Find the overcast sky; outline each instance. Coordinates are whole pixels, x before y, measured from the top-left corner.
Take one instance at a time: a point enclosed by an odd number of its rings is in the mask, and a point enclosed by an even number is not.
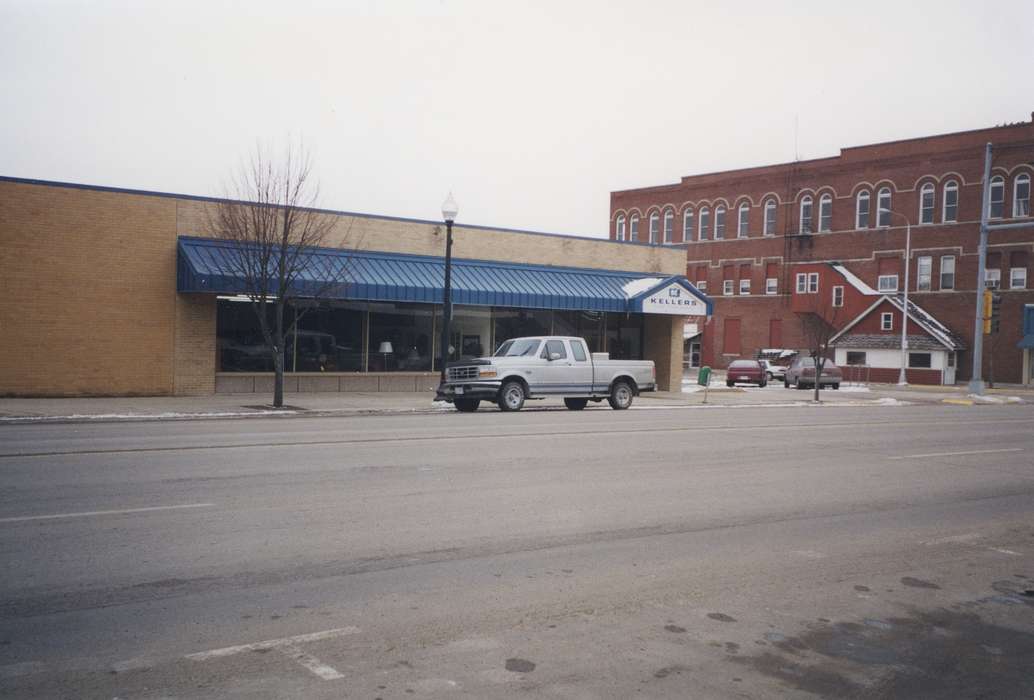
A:
[[[796,147],[801,159],[835,155],[840,147],[1029,120],[1034,106],[1034,2],[685,2],[429,0],[425,2],[71,2],[0,0],[0,175],[218,196],[227,172],[260,141],[273,146],[301,138],[313,153],[326,208],[433,219],[450,188],[460,206],[459,222],[591,236],[606,236],[610,190],[677,182],[682,175],[793,160]]]

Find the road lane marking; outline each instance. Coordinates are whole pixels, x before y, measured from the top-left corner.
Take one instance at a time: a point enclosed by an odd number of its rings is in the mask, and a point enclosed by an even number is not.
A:
[[[1021,553],[1011,550],[1003,548],[993,547],[989,547],[990,550],[1000,553],[1013,556],[1023,556]]]
[[[95,516],[107,515],[130,514],[181,509],[190,509],[208,507],[213,507],[215,503],[196,503],[165,506],[159,506],[117,510],[79,512],[43,515],[0,518],[0,523],[8,523],[38,520],[45,520]]]
[[[941,537],[923,542],[924,545],[931,546],[946,544],[963,544],[972,542],[983,538],[979,533],[969,533],[957,535]]]
[[[212,658],[229,656],[249,651],[270,649],[335,638],[360,633],[360,628],[352,626],[338,628],[291,637],[275,639],[199,652],[187,655],[186,658],[198,661],[203,661]]]
[[[1004,448],[998,449],[963,451],[919,454],[892,456],[887,458],[891,460],[897,460],[919,458],[957,456],[992,454],[1005,453],[1020,452],[1024,451],[1024,448]]]
[[[312,633],[222,648],[189,654],[185,658],[196,661],[205,661],[216,658],[222,658],[250,651],[262,651],[275,650],[283,654],[323,680],[336,680],[345,677],[340,672],[300,649],[299,644],[342,637],[359,633],[360,629],[354,626],[349,626]]]
[[[315,657],[303,651],[299,648],[293,645],[284,645],[277,649],[323,680],[335,680],[343,678],[345,676],[335,669],[325,664]]]

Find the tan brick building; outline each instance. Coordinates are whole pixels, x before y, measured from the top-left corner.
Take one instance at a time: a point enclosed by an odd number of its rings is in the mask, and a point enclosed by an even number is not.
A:
[[[209,394],[218,391],[268,391],[272,381],[249,335],[247,315],[227,295],[177,292],[178,246],[187,237],[207,237],[205,210],[214,200],[178,195],[0,177],[0,284],[5,300],[0,317],[0,396],[37,396]],[[338,301],[311,317],[294,341],[286,385],[287,391],[412,391],[434,387],[441,358],[434,353],[437,317],[433,305],[393,304],[372,298]],[[660,389],[677,388],[681,379],[684,316],[602,312],[568,306],[561,310],[536,305],[527,308],[456,306],[457,343],[465,351],[490,351],[504,336],[526,327],[556,333],[584,330],[595,350],[632,355],[656,361]],[[560,275],[617,271],[632,277],[665,279],[685,272],[685,253],[681,250],[496,228],[456,225],[453,258],[540,267]],[[403,255],[440,256],[444,251],[444,226],[437,222],[329,211],[337,220],[332,242],[342,249]]]

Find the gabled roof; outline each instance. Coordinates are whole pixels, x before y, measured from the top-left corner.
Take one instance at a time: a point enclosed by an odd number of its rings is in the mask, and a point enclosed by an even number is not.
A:
[[[909,319],[946,349],[955,351],[967,349],[965,343],[960,336],[909,299],[907,315]],[[886,301],[890,303],[897,311],[901,312],[904,306],[903,298],[897,296],[883,295],[829,340],[831,345],[844,344],[839,341],[845,341],[849,331]]]
[[[663,278],[646,278],[625,284],[623,288],[629,300],[628,311],[649,313],[646,302],[657,293],[673,285],[677,286],[681,291],[673,291],[669,294],[682,302],[676,307],[696,311],[700,310],[701,304],[706,310],[704,314],[693,313],[688,315],[705,315],[710,316],[713,312],[713,302],[707,295],[700,291],[682,275],[674,275]],[[690,301],[688,305],[682,296],[683,292],[687,294]]]
[[[901,346],[901,340],[900,335],[877,334],[847,334],[840,337],[836,342],[836,346],[852,349],[881,349],[898,350]],[[908,335],[908,349],[913,350],[945,350],[944,345],[929,335],[913,335]]]

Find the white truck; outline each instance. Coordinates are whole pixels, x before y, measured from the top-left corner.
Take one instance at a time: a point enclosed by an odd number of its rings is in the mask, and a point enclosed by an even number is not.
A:
[[[482,400],[495,402],[502,411],[519,411],[527,400],[561,396],[569,410],[582,410],[590,401],[599,402],[606,398],[614,410],[627,409],[639,392],[656,390],[655,366],[652,361],[610,360],[608,353],[589,353],[584,339],[575,337],[547,336],[514,338],[503,342],[493,356],[453,362],[447,365],[447,380],[440,393],[440,398],[451,403],[461,412],[475,412]]]

